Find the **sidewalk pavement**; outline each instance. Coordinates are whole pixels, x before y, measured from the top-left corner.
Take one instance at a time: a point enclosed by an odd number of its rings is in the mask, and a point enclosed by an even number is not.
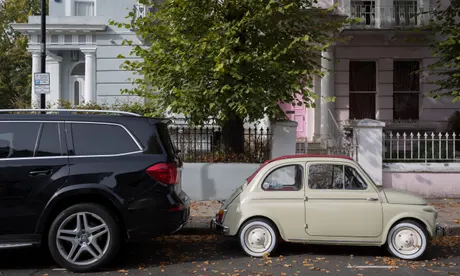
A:
[[[222,204],[217,201],[192,201],[191,206],[191,216],[188,224],[179,232],[196,233],[211,233],[210,224],[211,220],[213,219],[221,206]],[[460,199],[437,199],[435,200],[430,200],[430,205],[435,206],[438,210],[438,221],[444,229],[444,236],[460,236]]]

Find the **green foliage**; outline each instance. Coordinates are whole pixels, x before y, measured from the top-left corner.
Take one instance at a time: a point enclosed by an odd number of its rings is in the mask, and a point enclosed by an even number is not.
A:
[[[123,102],[115,101],[115,103],[111,104],[82,103],[82,104],[76,106],[71,104],[69,101],[64,101],[62,100],[55,103],[48,103],[46,107],[48,109],[75,109],[80,110],[84,109],[89,110],[112,110],[130,112],[138,114],[143,116],[150,117],[164,117],[164,115],[156,109],[153,105],[148,103],[132,102]],[[17,100],[12,102],[11,108],[19,109],[30,108],[27,102]]]
[[[15,102],[23,102],[26,100],[30,101],[31,83],[31,57],[27,50],[28,41],[27,37],[12,29],[10,23],[26,23],[29,15],[36,15],[40,13],[40,0],[4,0],[0,2],[0,87],[0,108],[9,108]]]
[[[314,75],[321,75],[320,57],[321,52],[337,39],[337,32],[347,20],[334,14],[334,7],[326,10],[314,8],[312,0],[257,0],[253,1],[241,0],[166,0],[159,4],[152,0],[141,0],[141,4],[153,5],[156,11],[142,18],[135,18],[135,13],[131,12],[127,17],[132,19],[129,23],[111,22],[112,25],[122,28],[135,29],[138,35],[145,41],[147,45],[137,45],[129,40],[124,41],[124,45],[132,45],[131,55],[142,59],[129,59],[123,63],[122,68],[136,73],[142,77],[132,79],[135,88],[123,92],[149,98],[158,109],[184,114],[191,123],[201,124],[211,117],[216,118],[220,123],[232,120],[247,118],[251,121],[262,119],[266,113],[271,118],[276,118],[282,115],[277,105],[277,101],[314,106],[312,100],[318,97],[311,89]],[[296,103],[295,93],[301,93],[303,97],[302,103]]]
[[[460,101],[460,22],[457,17],[460,13],[460,0],[452,0],[445,10],[441,5],[441,0],[436,0],[436,8],[432,13],[433,19],[429,27],[432,31],[436,32],[436,40],[430,46],[434,56],[439,57],[439,61],[431,65],[427,68],[431,73],[438,76],[440,80],[430,82],[439,86],[430,92],[430,96],[437,98],[444,96],[449,96],[453,97],[453,102]]]
[[[448,122],[447,128],[447,132],[451,133],[453,132],[457,134],[458,136],[460,133],[460,111],[456,111],[449,117]],[[459,139],[460,141],[460,136]],[[459,149],[460,151],[460,148]]]
[[[148,117],[163,117],[163,115],[157,111],[155,107],[148,103],[140,103],[136,102],[130,103],[122,103],[116,102],[113,104],[105,104],[87,103],[83,103],[77,106],[72,106],[71,102],[65,101],[61,101],[56,105],[60,108],[67,109],[80,109],[95,110],[112,110],[128,112],[136,113],[137,114]],[[52,108],[51,104],[48,108]]]

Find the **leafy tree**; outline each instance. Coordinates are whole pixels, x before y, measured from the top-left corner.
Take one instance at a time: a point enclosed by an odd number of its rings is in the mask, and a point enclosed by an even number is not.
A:
[[[28,41],[27,37],[12,29],[10,23],[26,23],[29,15],[40,14],[40,0],[4,0],[0,2],[0,86],[0,108],[9,108],[14,100],[26,101],[30,102],[31,82],[31,57],[27,50]]]
[[[439,57],[439,60],[426,68],[429,73],[439,76],[439,80],[430,82],[436,84],[437,88],[429,92],[431,97],[438,98],[444,96],[449,96],[453,97],[453,102],[460,101],[460,22],[457,17],[460,13],[460,0],[451,0],[451,3],[444,8],[442,4],[443,1],[437,0],[435,10],[431,12],[432,21],[428,28],[436,33],[436,39],[430,46],[434,56]]]
[[[135,18],[135,12],[129,13],[130,22],[110,22],[121,28],[135,29],[138,35],[145,41],[145,45],[134,45],[133,41],[127,39],[123,44],[133,46],[131,55],[141,57],[137,60],[129,59],[124,62],[122,67],[141,76],[132,80],[135,88],[122,91],[148,98],[161,110],[169,109],[172,113],[183,113],[192,124],[201,124],[211,118],[215,119],[223,128],[223,141],[234,152],[239,153],[243,152],[244,136],[243,124],[245,119],[251,122],[262,119],[266,113],[271,119],[282,115],[277,103],[281,101],[306,106],[314,106],[312,99],[317,97],[311,90],[313,75],[321,75],[320,55],[336,38],[338,31],[345,22],[345,18],[334,15],[335,7],[324,9],[315,8],[313,0],[216,0],[165,0],[158,5],[155,0],[142,0],[141,3],[153,7],[154,12],[149,12],[144,18]],[[300,102],[296,102],[296,92],[303,96]]]

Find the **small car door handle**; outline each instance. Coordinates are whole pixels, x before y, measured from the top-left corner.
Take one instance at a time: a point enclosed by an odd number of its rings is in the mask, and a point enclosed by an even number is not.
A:
[[[31,176],[35,176],[33,177],[40,176],[47,176],[52,175],[50,174],[54,171],[51,169],[50,170],[46,170],[30,171],[29,174]]]
[[[376,201],[379,199],[377,198],[368,198],[365,200],[370,201]]]

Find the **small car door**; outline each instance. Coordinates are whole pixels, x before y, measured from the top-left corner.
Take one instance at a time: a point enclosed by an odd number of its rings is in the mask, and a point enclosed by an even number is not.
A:
[[[59,187],[64,184],[67,179],[69,170],[68,165],[68,159],[65,155],[65,138],[63,134],[63,124],[56,122],[16,121],[0,122],[0,235],[10,235],[33,234],[35,230],[38,219],[48,200]]]
[[[378,193],[374,186],[370,184],[368,179],[360,172],[360,167],[346,162],[335,161],[333,162],[311,162],[307,163],[307,183],[305,191],[305,209],[306,231],[310,239],[317,239],[334,237],[336,239],[351,237],[371,238],[381,236],[383,224],[382,203]]]
[[[287,162],[274,167],[264,174],[261,183],[258,183],[259,187],[251,193],[252,205],[253,209],[261,210],[261,213],[268,214],[279,226],[287,239],[304,239],[305,237],[303,214],[304,184],[305,174],[303,164],[294,162]]]

